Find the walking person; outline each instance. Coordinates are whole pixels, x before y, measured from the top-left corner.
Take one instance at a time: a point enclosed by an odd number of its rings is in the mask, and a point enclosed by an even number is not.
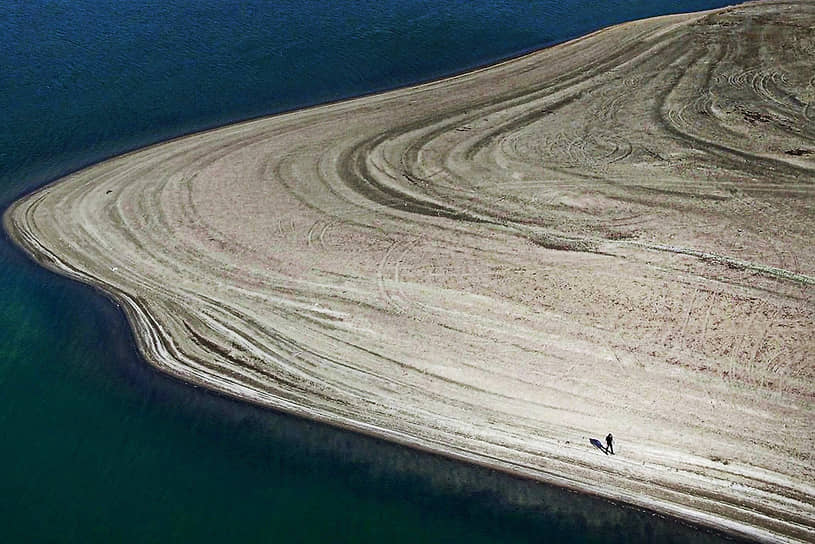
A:
[[[609,433],[606,437],[606,442],[607,446],[606,447],[606,451],[612,453],[610,454],[614,454],[613,445],[613,437],[611,433]]]

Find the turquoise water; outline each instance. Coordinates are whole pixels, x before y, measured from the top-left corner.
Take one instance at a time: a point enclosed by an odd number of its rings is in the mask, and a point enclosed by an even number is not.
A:
[[[162,376],[141,362],[121,312],[98,293],[36,267],[3,237],[0,248],[0,538],[4,542],[153,542],[169,540],[283,542],[628,542],[635,541],[716,542],[719,538],[650,514],[504,476],[238,403]],[[572,37],[615,22],[662,13],[716,7],[725,1],[447,1],[387,0],[378,2],[171,0],[155,3],[106,0],[10,1],[0,11],[0,206],[62,174],[125,150],[219,124],[434,78]]]

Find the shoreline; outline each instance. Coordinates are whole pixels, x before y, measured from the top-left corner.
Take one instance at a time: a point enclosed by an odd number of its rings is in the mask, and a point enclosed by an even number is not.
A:
[[[676,514],[671,508],[662,509],[657,505],[636,499],[627,499],[615,494],[603,494],[589,487],[583,487],[557,475],[542,476],[497,460],[483,459],[476,453],[458,452],[445,449],[439,445],[424,444],[409,437],[394,435],[387,430],[358,427],[351,422],[338,422],[330,417],[312,413],[303,407],[279,405],[238,394],[231,389],[216,387],[210,383],[187,375],[183,371],[156,364],[146,356],[141,336],[135,333],[137,324],[144,321],[133,317],[144,313],[128,299],[110,291],[94,281],[69,272],[65,269],[49,265],[50,257],[34,256],[26,246],[21,245],[10,237],[16,247],[21,253],[52,272],[90,287],[122,311],[129,326],[133,332],[132,339],[142,362],[184,385],[202,387],[208,392],[263,409],[269,410],[305,421],[328,426],[449,460],[467,466],[474,466],[495,471],[508,476],[607,501],[616,507],[627,508],[650,513],[679,523],[698,531],[723,536],[734,542],[765,542],[761,534],[756,534],[693,515]],[[4,227],[3,234],[8,235],[8,230]]]
[[[481,452],[473,450],[470,442],[447,444],[436,442],[444,439],[445,435],[431,436],[415,436],[395,428],[389,429],[376,422],[361,421],[342,413],[336,413],[319,406],[313,411],[275,392],[259,390],[236,382],[238,374],[228,377],[209,374],[200,365],[194,369],[179,360],[182,351],[196,351],[203,346],[184,346],[173,335],[173,331],[165,331],[154,317],[150,316],[149,305],[145,308],[118,286],[61,261],[33,236],[36,221],[31,218],[52,185],[47,185],[12,205],[4,214],[3,220],[5,228],[14,242],[37,261],[54,271],[92,285],[121,303],[136,334],[140,350],[147,361],[160,369],[188,382],[198,383],[242,399],[268,406],[300,416],[374,436],[470,463],[474,463],[526,477],[656,511],[731,534],[760,539],[778,537],[765,528],[750,527],[741,521],[719,517],[703,510],[698,510],[656,497],[649,497],[638,490],[617,489],[613,483],[593,489],[584,476],[571,480],[566,476],[556,474],[557,470],[527,464],[522,460],[504,459],[491,455],[488,448]],[[610,27],[571,41],[470,72],[416,86],[309,108],[239,123],[152,145],[103,162],[77,173],[78,175],[90,169],[105,169],[126,160],[163,150],[168,146],[175,146],[190,140],[204,140],[223,131],[242,134],[255,126],[302,117],[313,117],[323,113],[342,113],[352,107],[370,108],[395,97],[400,99],[431,90],[440,85],[451,85],[509,65],[514,66],[559,47],[571,47],[586,40],[590,41],[612,30],[648,24],[656,25],[657,21],[674,20],[681,21],[672,26],[669,32],[690,25],[690,19],[697,20],[711,13],[728,12],[733,7],[694,15],[666,16],[645,23],[641,21]],[[400,187],[399,193],[407,197],[412,206],[450,215],[458,214],[471,221],[487,215],[484,211],[460,205],[450,209],[440,206],[438,197],[417,194],[417,189]],[[515,225],[501,225],[497,232],[478,231],[475,237],[492,236],[505,236],[516,237],[519,232],[529,238],[528,228],[522,221]],[[312,323],[316,320],[323,324],[336,317],[340,310],[322,312],[316,310],[308,317]],[[33,214],[29,217],[16,217],[21,206],[28,206],[26,213]],[[302,301],[291,300],[285,303],[302,309]],[[448,228],[439,226],[440,220],[430,219],[431,228]],[[558,241],[573,234],[555,233]],[[451,236],[459,237],[462,231],[453,229]],[[510,94],[503,101],[510,104],[514,99]],[[251,284],[257,280],[251,276],[244,285]],[[382,280],[384,291],[388,289],[388,280]],[[546,237],[552,234],[535,232],[536,235]],[[309,229],[308,242],[312,243],[312,231]],[[470,299],[468,304],[476,304],[478,299]],[[473,238],[473,232],[462,235]],[[290,289],[298,284],[290,281]],[[792,296],[784,292],[780,298]],[[333,190],[340,191],[339,186],[332,186]],[[375,214],[381,214],[382,210],[378,207]],[[501,115],[499,110],[489,115]],[[405,217],[398,215],[397,220],[402,221]],[[28,232],[23,231],[23,219]],[[397,310],[397,316],[407,310]],[[258,380],[257,375],[253,375],[250,380]],[[243,145],[237,137],[232,140]],[[388,248],[384,263],[390,253]],[[367,283],[361,282],[356,288]],[[358,236],[357,231],[350,236]],[[230,371],[238,372],[230,366]],[[258,263],[250,262],[253,267]]]
[[[26,189],[18,195],[10,197],[9,203],[3,210],[2,217],[4,217],[13,203],[23,199],[63,179],[81,171],[112,160],[192,136],[219,130],[227,126],[239,125],[318,108],[332,106],[344,103],[440,82],[509,63],[557,46],[590,37],[594,34],[613,27],[621,26],[644,19],[637,19],[599,28],[587,34],[577,35],[561,40],[556,40],[546,45],[525,49],[493,61],[488,61],[460,71],[411,83],[322,102],[318,102],[306,106],[293,108],[241,118],[237,118],[224,124],[216,124],[180,133],[173,137],[127,148],[121,152],[98,159],[89,161],[76,168],[67,170],[60,175],[46,179],[32,188]],[[647,18],[652,20],[664,17],[674,17],[684,15],[703,15],[761,0],[737,0],[726,7],[692,12],[682,12]],[[4,231],[8,235],[8,230],[4,227]]]

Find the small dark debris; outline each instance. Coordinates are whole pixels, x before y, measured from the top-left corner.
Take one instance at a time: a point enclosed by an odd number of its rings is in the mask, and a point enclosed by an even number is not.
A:
[[[604,233],[606,240],[621,240],[634,239],[638,238],[640,233],[634,231],[630,232],[614,231],[606,231]]]
[[[809,155],[815,153],[815,150],[809,149],[799,148],[794,149],[790,149],[783,152],[789,155],[796,156],[800,156]]]
[[[112,190],[108,190],[107,189],[106,194],[111,194],[112,192]]]
[[[774,119],[769,115],[765,114],[748,110],[743,110],[742,112],[745,120],[751,123],[761,122],[763,123],[770,122]]]

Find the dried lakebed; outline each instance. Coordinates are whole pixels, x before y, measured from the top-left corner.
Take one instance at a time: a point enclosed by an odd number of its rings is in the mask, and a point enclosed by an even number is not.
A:
[[[219,128],[139,150],[84,169],[19,200],[4,214],[4,225],[15,240],[43,265],[107,291],[125,307],[146,360],[175,375],[262,404],[540,480],[625,501],[758,539],[811,541],[815,535],[815,471],[811,449],[815,424],[815,302],[812,289],[815,241],[815,5],[808,2],[764,2],[705,13],[663,17],[628,23],[494,66],[428,84]],[[618,437],[617,456],[605,456],[587,443],[612,431]]]

